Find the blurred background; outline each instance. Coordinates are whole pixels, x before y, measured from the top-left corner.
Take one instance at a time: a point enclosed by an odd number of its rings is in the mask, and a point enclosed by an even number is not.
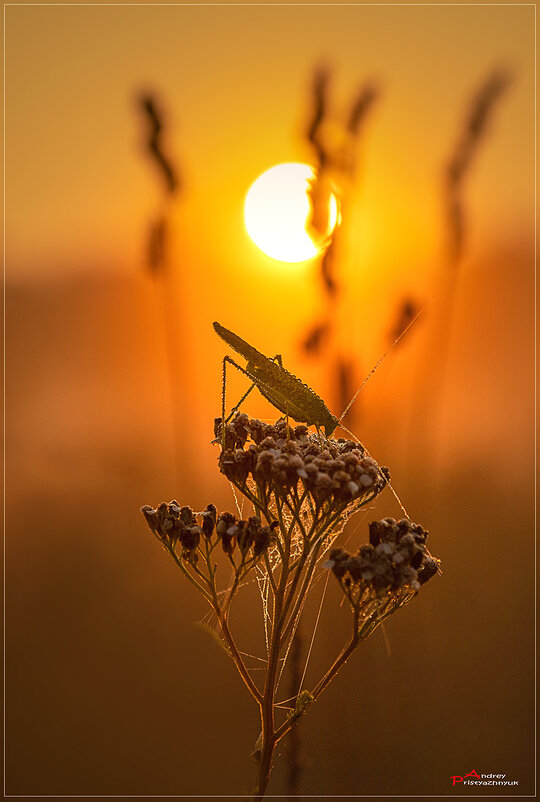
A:
[[[533,794],[533,644],[534,8],[530,6],[266,6],[8,6],[5,17],[6,69],[6,794],[245,795],[253,787],[257,712],[228,659],[195,623],[206,608],[151,536],[138,508],[174,498],[201,510],[211,500],[221,509],[235,508],[230,487],[217,471],[212,419],[220,413],[221,361],[227,349],[211,329],[215,319],[303,377],[339,415],[379,358],[391,348],[346,418],[378,462],[390,466],[395,487],[412,518],[430,530],[430,548],[445,571],[387,625],[390,654],[380,631],[361,647],[300,726],[300,793],[330,795],[452,794],[450,777],[472,771],[504,774],[520,784],[504,793]],[[328,169],[341,195],[342,225],[331,244],[333,289],[322,271],[323,257],[293,264],[275,261],[257,248],[244,229],[243,202],[253,180],[275,164],[300,161],[316,167],[345,140],[356,169]],[[306,680],[309,689],[333,659],[348,633],[349,615],[330,583]],[[262,632],[257,595],[248,587],[232,615],[240,638]],[[349,548],[366,541],[368,520],[401,513],[389,492],[372,511],[351,522]],[[287,794],[285,741],[269,794]],[[254,392],[245,407],[249,414],[275,420],[277,413]],[[321,591],[320,582],[302,627],[309,639]],[[369,96],[356,129],[350,120],[356,99]],[[246,382],[232,376],[228,399],[237,399]],[[394,348],[392,342],[421,309],[419,317]]]

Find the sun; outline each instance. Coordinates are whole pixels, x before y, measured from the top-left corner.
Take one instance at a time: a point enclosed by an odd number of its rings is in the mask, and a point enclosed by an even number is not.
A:
[[[267,255],[276,260],[291,263],[296,263],[312,259],[320,253],[322,248],[315,243],[306,230],[306,226],[310,212],[310,202],[308,194],[309,181],[315,177],[315,170],[307,164],[291,162],[277,165],[269,169],[259,176],[251,186],[246,197],[244,209],[244,218],[247,231],[254,244]],[[335,226],[338,218],[338,204],[335,196],[331,195],[329,201],[329,235]]]

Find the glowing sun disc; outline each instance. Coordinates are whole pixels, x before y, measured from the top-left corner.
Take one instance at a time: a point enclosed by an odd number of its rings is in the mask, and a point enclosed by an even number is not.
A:
[[[251,186],[246,197],[244,209],[244,218],[247,231],[254,244],[267,255],[279,261],[293,263],[305,261],[314,258],[321,250],[307,233],[306,226],[310,212],[310,202],[308,194],[309,182],[315,175],[313,168],[305,163],[282,163],[269,169],[259,176]],[[337,200],[333,194],[330,198],[329,233],[334,229],[338,215]]]

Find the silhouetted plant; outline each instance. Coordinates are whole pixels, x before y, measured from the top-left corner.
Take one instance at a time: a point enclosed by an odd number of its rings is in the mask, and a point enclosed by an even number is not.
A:
[[[176,323],[179,316],[174,288],[175,275],[170,263],[169,254],[172,229],[172,205],[182,189],[182,183],[179,169],[168,152],[165,141],[166,130],[163,103],[159,101],[155,93],[145,92],[137,97],[137,110],[142,113],[142,121],[144,125],[144,149],[149,155],[151,164],[155,167],[162,187],[162,193],[157,212],[149,224],[146,247],[146,263],[154,279],[161,306],[160,318],[163,322],[170,402],[173,425],[173,439],[175,459],[175,472],[177,472],[181,459],[181,425],[178,412],[181,407],[182,393],[181,375],[183,362],[179,353]]]
[[[181,187],[178,168],[174,166],[172,159],[165,153],[164,136],[164,117],[155,94],[143,93],[138,97],[138,104],[143,116],[146,127],[145,146],[163,184],[163,198],[162,207],[150,225],[148,237],[147,260],[150,270],[154,273],[163,272],[167,264],[167,249],[170,226],[169,215],[169,202],[179,191]]]
[[[414,437],[418,444],[418,429],[431,445],[436,441],[441,401],[445,396],[444,390],[447,380],[451,344],[455,328],[455,309],[459,283],[468,242],[471,215],[467,211],[465,188],[473,166],[486,139],[497,106],[511,84],[512,78],[509,72],[501,69],[493,69],[483,80],[465,110],[464,121],[458,130],[456,142],[442,168],[442,198],[444,233],[446,238],[443,265],[439,275],[439,283],[442,299],[428,345],[430,350],[425,359],[418,362],[418,378],[415,382],[417,396],[413,405],[409,425],[409,438]],[[422,426],[418,427],[418,420],[422,420]]]
[[[371,81],[360,87],[344,119],[334,119],[329,113],[329,101],[330,72],[325,66],[315,70],[312,86],[311,112],[306,131],[306,137],[313,151],[315,177],[310,183],[309,193],[312,211],[306,227],[321,248],[319,263],[322,293],[321,311],[302,339],[302,348],[308,356],[320,356],[325,349],[331,350],[327,360],[332,373],[330,385],[336,388],[335,400],[343,410],[350,398],[344,400],[344,389],[357,385],[355,362],[331,345],[339,316],[337,307],[344,290],[338,268],[343,258],[343,232],[349,217],[351,192],[357,181],[357,157],[360,134],[370,112],[379,95],[379,90]],[[338,218],[335,226],[329,235],[330,223],[329,218],[332,195],[338,199]]]
[[[312,434],[304,424],[292,428],[283,420],[271,425],[238,413],[222,432],[221,417],[215,421],[216,442],[220,444],[218,468],[242,495],[252,514],[242,519],[229,512],[218,512],[213,503],[198,513],[176,501],[141,508],[149,527],[183,574],[209,604],[217,618],[218,630],[214,633],[233,662],[259,710],[262,731],[253,752],[259,766],[253,799],[262,799],[269,782],[275,748],[324,691],[360,643],[386,619],[416,596],[422,585],[438,571],[438,565],[426,548],[427,531],[405,518],[399,521],[389,518],[369,524],[369,541],[354,555],[333,546],[349,517],[375,499],[389,482],[389,469],[379,466],[358,442]],[[286,711],[276,700],[276,692],[317,567],[328,551],[329,557],[322,569],[332,571],[350,607],[351,625],[350,638],[318,682],[309,688],[299,688]],[[242,585],[257,580],[262,597],[267,649],[262,683],[253,679],[238,638],[230,626],[231,606],[238,598]],[[220,588],[217,552],[222,551],[233,570],[232,581]]]

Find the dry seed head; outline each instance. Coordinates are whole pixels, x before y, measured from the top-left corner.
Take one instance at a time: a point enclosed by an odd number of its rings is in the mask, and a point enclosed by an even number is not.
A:
[[[309,433],[308,428],[302,424],[293,428],[282,420],[273,425],[250,419],[244,414],[238,414],[225,431],[225,450],[220,453],[219,462],[220,471],[243,492],[251,481],[263,495],[272,493],[279,499],[305,491],[310,497],[314,506],[319,507],[325,504],[334,508],[345,507],[351,503],[374,497],[386,485],[387,475],[372,458],[368,457],[360,444],[344,439],[325,439],[321,442],[318,435]],[[221,429],[221,421],[217,428]]]
[[[370,603],[377,598],[388,600],[392,596],[401,601],[409,594],[414,594],[438,571],[438,562],[429,555],[425,545],[428,533],[420,526],[404,518],[398,521],[392,518],[386,518],[369,524],[369,544],[362,545],[356,555],[351,555],[343,549],[333,549],[326,564],[345,588],[352,605]]]
[[[186,506],[181,507],[175,499],[167,503],[162,503],[155,509],[146,504],[141,510],[152,532],[169,548],[175,549],[179,542],[182,547],[182,557],[192,562],[196,562],[197,558],[196,549],[199,544],[202,530],[192,509]]]
[[[230,512],[224,512],[218,515],[216,507],[211,503],[202,512],[196,513],[188,506],[181,507],[175,500],[168,503],[162,503],[155,509],[148,505],[143,506],[141,510],[151,530],[168,549],[175,551],[178,543],[182,546],[181,558],[193,564],[197,563],[197,550],[203,534],[211,547],[220,542],[224,552],[231,557],[238,548],[245,560],[258,558],[275,543],[275,534],[276,522],[264,527],[257,517],[253,516],[246,520],[240,520]]]

